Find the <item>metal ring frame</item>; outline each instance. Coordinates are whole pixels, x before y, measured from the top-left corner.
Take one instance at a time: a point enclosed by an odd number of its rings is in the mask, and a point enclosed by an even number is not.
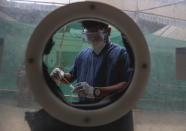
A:
[[[144,37],[142,33],[133,20],[128,16],[124,13],[118,9],[109,5],[97,2],[78,2],[61,7],[57,9],[44,18],[41,22],[36,28],[31,37],[27,48],[26,57],[26,70],[29,84],[34,95],[36,99],[44,108],[47,112],[57,119],[69,124],[79,126],[97,126],[106,124],[116,120],[120,118],[128,112],[136,103],[142,94],[147,84],[148,79],[150,70],[150,60],[149,51]],[[83,110],[72,107],[64,103],[55,96],[51,91],[46,83],[43,75],[42,64],[42,57],[44,49],[49,38],[60,28],[67,24],[76,20],[89,19],[89,18],[104,21],[118,28],[120,32],[127,35],[128,40],[131,44],[131,47],[134,53],[135,61],[135,71],[130,85],[127,91],[118,100],[111,104],[105,107],[99,109],[93,110]]]

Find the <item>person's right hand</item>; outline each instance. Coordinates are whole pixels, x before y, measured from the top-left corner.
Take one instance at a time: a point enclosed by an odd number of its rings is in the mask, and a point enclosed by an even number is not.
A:
[[[50,76],[52,79],[60,81],[61,80],[64,78],[64,71],[59,68],[55,68],[50,74]]]

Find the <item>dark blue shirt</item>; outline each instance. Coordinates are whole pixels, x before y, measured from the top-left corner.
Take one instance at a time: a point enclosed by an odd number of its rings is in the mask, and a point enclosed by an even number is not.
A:
[[[129,58],[127,53],[125,49],[120,46],[116,44],[108,44],[110,45],[106,45],[99,55],[97,55],[94,53],[92,48],[88,48],[81,51],[77,57],[76,57],[74,65],[71,68],[69,72],[71,73],[73,78],[78,80],[76,81],[78,82],[86,82],[90,85],[94,87],[101,87],[110,86],[118,83],[123,81],[127,82],[129,78],[130,73],[129,68]]]

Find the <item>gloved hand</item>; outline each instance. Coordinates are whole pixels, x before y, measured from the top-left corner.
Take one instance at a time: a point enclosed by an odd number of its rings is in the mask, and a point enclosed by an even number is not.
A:
[[[50,74],[50,77],[55,80],[62,80],[64,77],[64,71],[59,68],[55,68]]]
[[[79,82],[81,83],[77,83],[75,87],[76,88],[72,90],[72,93],[75,93],[83,97],[91,98],[95,98],[94,93],[94,87],[90,86],[87,82]]]

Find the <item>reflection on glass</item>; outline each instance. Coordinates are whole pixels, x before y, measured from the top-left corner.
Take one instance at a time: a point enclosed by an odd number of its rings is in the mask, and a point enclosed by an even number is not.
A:
[[[176,67],[175,50],[177,48],[186,47],[186,34],[185,30],[186,24],[186,10],[186,3],[182,0],[155,0],[151,1],[143,0],[138,1],[124,0],[126,1],[120,0],[116,1],[113,1],[112,5],[121,6],[124,11],[137,23],[144,34],[150,48],[151,62],[151,74],[149,84],[142,98],[136,106],[137,109],[154,110],[158,112],[150,112],[153,119],[150,124],[144,127],[152,130],[156,128],[157,131],[157,123],[163,123],[159,119],[159,115],[167,120],[172,120],[168,122],[171,128],[176,128],[181,125],[185,126],[185,117],[183,113],[186,111],[186,81],[180,81],[176,80],[175,71]],[[34,29],[41,20],[50,12],[60,6],[52,2],[51,5],[41,5],[41,2],[35,1],[29,4],[19,3],[15,3],[15,0],[0,0],[0,38],[4,39],[1,65],[0,84],[0,112],[1,110],[0,119],[0,130],[4,131],[19,130],[29,131],[31,130],[27,123],[25,125],[25,111],[32,110],[35,106],[30,106],[30,108],[17,107],[18,104],[19,88],[17,84],[17,72],[21,70],[28,41]],[[88,44],[82,44],[81,35],[82,29],[80,23],[74,23],[67,26],[62,51],[61,68],[66,72],[69,70],[74,61],[75,57],[79,52],[81,50],[88,47]],[[54,37],[55,44],[49,55],[46,56],[46,62],[50,72],[56,67],[57,67],[59,51],[59,45],[62,35],[63,29],[61,32],[57,32]],[[36,123],[32,129],[35,130],[41,129],[42,124],[44,129],[49,129],[49,122],[43,122],[49,117],[41,116],[36,111],[35,115],[26,113],[26,119],[33,120],[29,123]],[[66,96],[68,101],[77,101],[76,95],[71,93],[71,88],[67,88],[61,82],[60,87]],[[113,42],[122,45],[122,43],[119,32],[112,28],[110,39]],[[135,111],[136,114],[149,121],[149,113]],[[143,126],[138,126],[138,122],[141,125],[146,125],[146,123],[141,123],[141,119],[139,119],[134,116],[136,123],[140,130],[144,130]],[[177,116],[179,117],[174,121],[171,119],[167,119],[167,110],[172,112],[168,112],[170,118]],[[178,116],[174,111],[182,111]],[[158,110],[165,111],[165,112],[159,114]],[[33,117],[39,117],[37,122],[32,122],[37,119]],[[135,10],[137,6],[139,10]],[[179,121],[180,117],[183,121]],[[163,127],[167,129],[167,125]],[[107,0],[108,3],[112,2]]]

